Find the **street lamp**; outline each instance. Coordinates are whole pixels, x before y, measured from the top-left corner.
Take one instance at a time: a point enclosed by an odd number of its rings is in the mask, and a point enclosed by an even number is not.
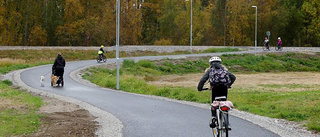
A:
[[[119,36],[120,30],[119,32],[120,28],[120,0],[115,1],[118,3],[116,3],[117,7],[116,5],[117,10],[115,11],[117,11],[116,20],[116,56],[117,72],[117,85],[116,87],[119,91],[119,84],[120,78],[119,74],[120,76],[119,72],[120,68],[119,53]]]
[[[253,5],[252,7],[256,9],[256,13],[255,22],[255,55],[256,55],[257,41],[257,6]]]
[[[191,19],[190,23],[191,21],[190,28],[190,49],[192,54],[192,29],[193,19],[192,21],[193,17],[193,4],[192,0],[191,1],[191,8],[190,15],[191,15],[190,19],[191,17],[190,21]]]
[[[191,5],[190,14],[190,50],[192,54],[192,29],[193,25],[192,27],[193,21],[193,4],[192,0],[189,2],[191,2],[190,5]],[[188,0],[187,0],[185,1],[190,1]]]

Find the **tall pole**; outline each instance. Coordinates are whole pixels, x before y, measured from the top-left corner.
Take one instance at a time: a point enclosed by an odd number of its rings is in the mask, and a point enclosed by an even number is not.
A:
[[[257,41],[257,6],[251,6],[254,7],[256,9],[256,13],[255,22],[255,55],[256,55]]]
[[[225,5],[225,9],[224,10],[225,14],[224,19],[224,46],[226,46],[226,3]]]
[[[193,1],[191,0],[191,9],[190,13],[191,11],[190,16],[191,20],[190,18],[191,22],[190,20],[191,23],[190,24],[190,49],[192,54],[192,31],[193,17]]]
[[[119,72],[120,68],[119,55],[119,36],[120,30],[119,32],[120,28],[120,0],[117,0],[117,4],[116,2],[117,8],[117,12],[116,23],[117,21],[116,26],[116,55],[117,71],[117,87],[116,87],[119,91],[119,83],[120,79]]]

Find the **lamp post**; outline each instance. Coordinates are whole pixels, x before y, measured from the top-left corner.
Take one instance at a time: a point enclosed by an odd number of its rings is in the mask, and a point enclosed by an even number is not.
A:
[[[117,7],[116,5],[117,10],[115,11],[117,11],[116,22],[116,56],[117,72],[117,85],[116,87],[119,91],[119,78],[120,80],[119,72],[120,68],[119,53],[119,36],[120,30],[119,32],[120,28],[120,0],[115,1],[118,3],[116,3]]]
[[[253,5],[252,7],[256,9],[256,13],[255,22],[255,55],[256,55],[257,41],[257,6]]]
[[[224,19],[224,46],[226,46],[226,3],[225,5],[225,9],[224,10],[225,14]]]
[[[193,21],[193,4],[192,0],[189,2],[191,2],[190,5],[191,5],[190,12],[190,51],[192,54],[192,29],[193,25],[192,27]],[[184,0],[188,2],[190,0]]]
[[[191,18],[190,21],[191,19],[190,23],[191,21],[190,28],[190,49],[192,54],[192,31],[193,17],[193,4],[192,0],[191,1],[191,5],[190,18]]]
[[[192,52],[192,13],[193,15],[192,11],[192,7],[193,9],[192,4],[192,0],[190,0],[190,47],[190,52]],[[187,0],[185,1],[189,1],[189,0]]]

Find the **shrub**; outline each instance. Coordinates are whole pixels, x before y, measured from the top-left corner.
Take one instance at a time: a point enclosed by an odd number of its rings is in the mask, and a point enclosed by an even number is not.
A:
[[[161,39],[156,41],[155,40],[154,45],[173,45],[173,43],[171,39]]]

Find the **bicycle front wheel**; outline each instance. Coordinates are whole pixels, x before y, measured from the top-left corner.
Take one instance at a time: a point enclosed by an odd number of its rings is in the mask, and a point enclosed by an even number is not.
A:
[[[107,60],[106,56],[103,56],[103,62],[106,62]]]
[[[96,57],[98,58],[96,59],[99,64],[101,60],[100,57]]]

